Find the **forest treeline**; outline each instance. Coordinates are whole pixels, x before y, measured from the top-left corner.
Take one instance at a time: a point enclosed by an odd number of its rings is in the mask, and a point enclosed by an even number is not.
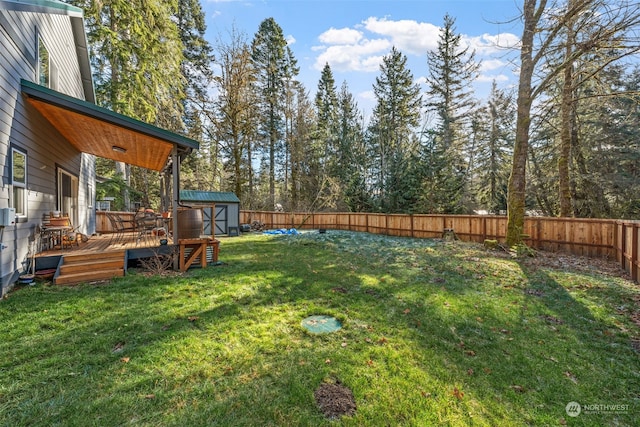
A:
[[[251,35],[235,27],[211,42],[205,39],[205,19],[199,0],[72,1],[85,12],[98,104],[201,141],[201,148],[182,161],[181,188],[236,192],[244,209],[324,210],[411,213],[534,212],[543,215],[640,219],[640,105],[639,4],[621,0],[524,0],[521,7],[523,32],[517,51],[518,88],[503,89],[494,82],[487,99],[478,99],[472,89],[481,67],[473,51],[463,43],[452,16],[444,16],[435,51],[425,52],[426,91],[421,89],[407,65],[407,56],[394,47],[384,58],[372,88],[376,100],[372,111],[365,116],[346,82],[336,82],[329,63],[321,70],[316,88],[306,88],[297,78],[300,69],[277,21],[267,17]],[[151,206],[158,203],[160,179],[154,172],[101,159],[98,173],[107,179],[99,188],[101,194],[115,196],[122,207],[134,201]],[[513,214],[513,233],[517,233],[521,215]]]

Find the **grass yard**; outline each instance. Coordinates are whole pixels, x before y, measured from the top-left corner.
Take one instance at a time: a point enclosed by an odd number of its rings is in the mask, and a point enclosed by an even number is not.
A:
[[[40,284],[15,290],[0,306],[0,426],[308,426],[331,425],[360,426],[451,426],[640,425],[640,287],[615,275],[596,272],[592,262],[564,256],[518,259],[471,244],[389,237],[329,230],[327,234],[307,233],[296,236],[267,236],[254,234],[222,240],[220,258],[226,265],[161,277],[135,273],[107,284],[57,287]],[[355,414],[332,419],[324,416],[313,395],[325,384],[341,385],[352,391],[356,407]],[[332,334],[313,335],[301,327],[302,319],[317,314],[335,316],[344,326]]]

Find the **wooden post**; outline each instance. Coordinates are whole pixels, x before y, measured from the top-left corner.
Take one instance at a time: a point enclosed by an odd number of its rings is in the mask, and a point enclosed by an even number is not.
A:
[[[171,190],[172,192],[172,235],[173,245],[177,245],[179,241],[178,220],[179,187],[179,162],[178,149],[177,145],[173,145],[171,156],[172,160],[172,167],[173,185]],[[174,257],[174,270],[178,270],[180,265],[179,264],[178,253]]]
[[[620,252],[622,256],[620,258],[620,266],[623,270],[627,270],[625,261],[627,258],[627,226],[623,221],[620,225]]]
[[[414,218],[413,214],[409,214],[410,220],[410,227],[411,231],[410,234],[412,238],[415,237],[414,234]]]
[[[638,282],[638,269],[640,268],[639,257],[639,250],[638,246],[639,244],[639,239],[638,235],[640,232],[640,225],[633,223],[632,226],[633,233],[632,236],[631,261],[631,276],[633,281]]]

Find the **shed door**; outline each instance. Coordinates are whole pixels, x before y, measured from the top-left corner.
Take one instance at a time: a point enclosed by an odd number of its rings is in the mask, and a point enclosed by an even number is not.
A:
[[[213,218],[212,207],[204,207],[202,208],[203,216],[203,234],[206,235],[212,235],[212,226]]]
[[[215,230],[216,234],[228,234],[228,214],[227,210],[228,206],[226,205],[215,205]]]

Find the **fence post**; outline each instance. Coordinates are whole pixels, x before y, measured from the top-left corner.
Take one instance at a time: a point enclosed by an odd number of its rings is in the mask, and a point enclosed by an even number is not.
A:
[[[413,239],[414,235],[414,218],[413,214],[409,214],[410,220],[410,235]]]
[[[387,214],[385,214],[385,234],[388,235],[389,235],[389,228],[388,219],[389,215]]]
[[[626,261],[625,263],[626,257],[626,225],[623,221],[621,224],[620,242],[621,254],[620,260],[621,264],[621,268],[626,271]]]
[[[638,270],[640,266],[638,257],[639,255],[638,245],[639,243],[638,234],[640,230],[640,225],[635,223],[632,226],[633,233],[632,237],[631,260],[631,276],[633,281],[638,282]]]

